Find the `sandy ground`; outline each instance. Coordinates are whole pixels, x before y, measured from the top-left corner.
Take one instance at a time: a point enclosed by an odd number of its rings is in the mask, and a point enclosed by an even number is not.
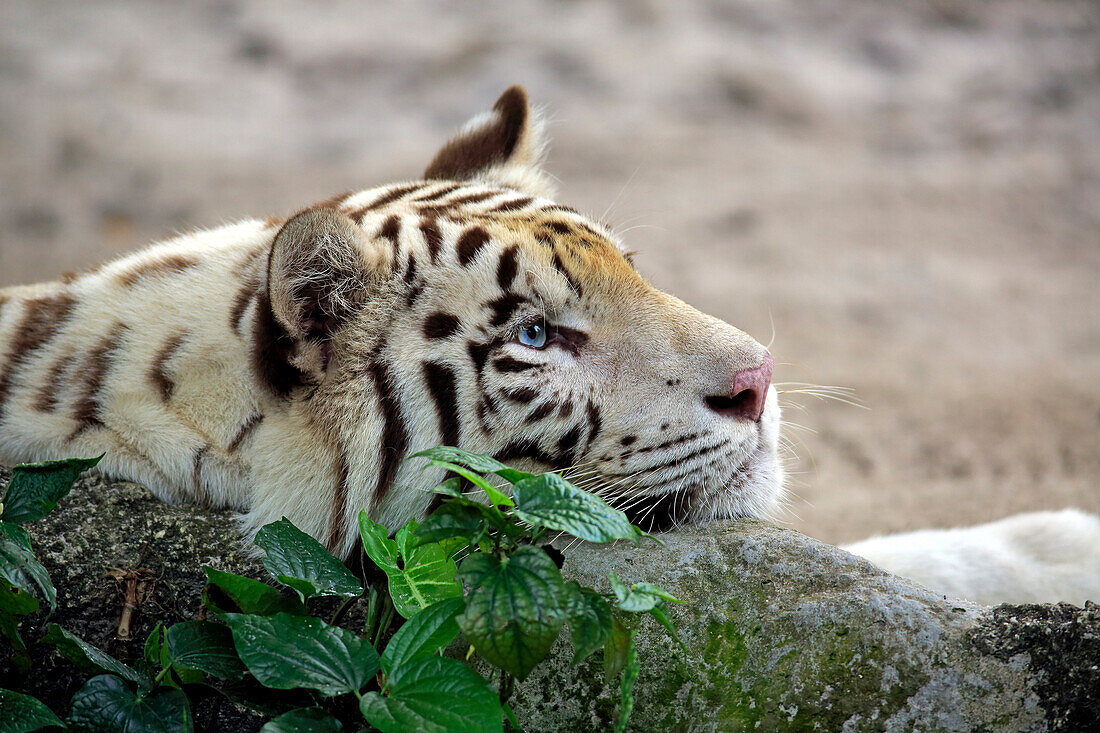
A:
[[[1100,15],[1095,2],[831,1],[811,2],[509,2],[496,12],[459,3],[405,3],[382,10],[360,2],[51,2],[7,0],[0,7],[0,285],[55,277],[185,228],[215,225],[241,216],[285,213],[334,192],[414,176],[455,126],[517,81],[551,112],[554,143],[548,168],[562,180],[562,200],[614,223],[638,251],[640,267],[656,284],[772,343],[778,382],[848,386],[868,410],[795,392],[786,396],[794,446],[791,524],[826,541],[848,540],[874,532],[978,522],[1025,510],[1079,506],[1100,511]]]

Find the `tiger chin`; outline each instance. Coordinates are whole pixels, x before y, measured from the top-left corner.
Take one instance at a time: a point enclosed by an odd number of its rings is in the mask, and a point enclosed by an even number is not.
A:
[[[621,508],[649,532],[703,520],[769,515],[782,496],[783,474],[777,455],[780,417],[769,352],[750,336],[650,286],[635,269],[616,235],[604,225],[556,202],[541,161],[545,147],[541,124],[520,87],[513,87],[439,150],[420,179],[339,195],[283,219],[252,220],[176,238],[64,281],[0,290],[0,461],[10,463],[105,453],[99,469],[108,476],[143,483],[162,499],[241,510],[247,534],[285,515],[343,558],[354,550],[360,509],[391,528],[426,514],[436,500],[430,489],[443,475],[408,457],[431,446],[450,445],[490,455],[527,470],[557,470]]]

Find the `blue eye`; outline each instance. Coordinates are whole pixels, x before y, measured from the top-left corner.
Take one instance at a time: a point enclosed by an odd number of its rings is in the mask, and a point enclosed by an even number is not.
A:
[[[546,345],[547,339],[547,329],[541,324],[533,324],[523,328],[519,333],[518,340],[521,344],[532,348],[541,349]]]

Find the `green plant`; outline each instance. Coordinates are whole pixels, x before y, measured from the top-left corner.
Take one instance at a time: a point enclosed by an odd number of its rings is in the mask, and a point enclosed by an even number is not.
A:
[[[372,728],[382,731],[502,731],[506,723],[520,727],[507,703],[515,684],[541,663],[567,626],[576,665],[601,649],[608,680],[618,679],[621,700],[617,731],[625,728],[640,667],[633,646],[639,617],[650,614],[676,638],[666,611],[672,595],[645,582],[628,586],[612,573],[607,594],[562,579],[559,554],[547,541],[563,532],[592,542],[636,541],[645,535],[621,513],[552,473],[532,475],[508,467],[493,459],[452,448],[436,448],[416,455],[453,474],[434,490],[444,496],[441,506],[421,523],[413,521],[393,532],[360,513],[363,550],[379,577],[367,587],[319,543],[285,519],[265,526],[256,536],[268,572],[290,595],[257,580],[206,568],[208,583],[203,598],[210,619],[156,627],[146,641],[142,665],[128,666],[52,624],[43,639],[92,677],[74,696],[68,723],[78,728],[172,731],[192,731],[189,696],[215,691],[275,715],[263,731],[337,731],[354,708]],[[19,693],[0,691],[0,710],[30,710],[24,730],[60,723],[40,702]],[[339,625],[354,604],[366,600],[365,623],[355,631]],[[442,654],[460,638],[467,649],[466,662]],[[467,663],[474,653],[492,667],[487,679]],[[462,491],[465,484],[484,492],[489,502],[476,500]],[[492,473],[511,484],[511,492],[503,492],[488,480]],[[321,608],[339,604],[326,620],[318,617]],[[291,691],[287,700],[274,699],[269,690]]]
[[[18,631],[20,618],[39,611],[39,597],[47,603],[51,615],[56,605],[56,591],[45,569],[35,558],[29,535],[21,525],[45,517],[71,489],[74,482],[82,472],[95,466],[103,456],[90,459],[72,459],[15,466],[0,507],[0,634],[7,638],[13,649],[13,664],[25,673],[30,663],[25,644]]]

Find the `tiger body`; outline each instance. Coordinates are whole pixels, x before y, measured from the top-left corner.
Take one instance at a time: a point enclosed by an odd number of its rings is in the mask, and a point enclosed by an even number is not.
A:
[[[769,513],[781,496],[782,472],[777,456],[779,413],[767,350],[745,334],[651,287],[638,275],[609,229],[553,202],[537,164],[541,145],[522,90],[513,89],[437,154],[424,179],[366,190],[315,205],[288,220],[251,220],[214,230],[182,236],[66,281],[0,290],[0,463],[103,454],[103,473],[145,484],[164,500],[240,509],[249,532],[284,515],[342,557],[354,549],[360,509],[391,528],[424,514],[433,502],[432,485],[444,476],[408,456],[441,443],[485,453],[533,470],[563,470],[594,486],[645,526],[658,530],[682,521]]]
[[[436,155],[422,179],[334,197],[287,219],[254,220],[182,236],[64,281],[0,290],[0,464],[102,454],[101,472],[141,483],[165,500],[240,510],[246,536],[284,515],[344,558],[355,549],[359,511],[392,528],[425,514],[437,498],[429,489],[445,474],[408,458],[420,450],[446,444],[490,455],[530,470],[557,470],[600,493],[648,531],[709,519],[770,516],[783,498],[783,470],[778,458],[780,414],[768,350],[744,333],[650,286],[639,276],[611,230],[552,200],[552,189],[540,168],[541,128],[521,89],[512,88],[485,114],[475,118]],[[1100,598],[1100,520],[1078,512],[1025,515],[982,527],[876,538],[849,548],[935,589],[985,602]]]

